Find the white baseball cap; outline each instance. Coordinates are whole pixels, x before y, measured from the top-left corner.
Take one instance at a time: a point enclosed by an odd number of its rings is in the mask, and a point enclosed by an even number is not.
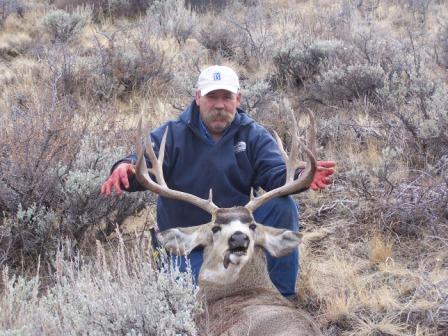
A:
[[[226,66],[213,65],[207,68],[200,73],[197,84],[197,89],[200,90],[201,96],[203,96],[212,91],[221,89],[229,91],[233,93],[237,93],[240,87],[238,77],[234,70]]]

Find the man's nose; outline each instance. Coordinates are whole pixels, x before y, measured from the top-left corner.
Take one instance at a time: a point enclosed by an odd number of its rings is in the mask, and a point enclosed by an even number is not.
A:
[[[220,98],[217,98],[214,103],[214,108],[217,109],[224,109],[224,99]]]

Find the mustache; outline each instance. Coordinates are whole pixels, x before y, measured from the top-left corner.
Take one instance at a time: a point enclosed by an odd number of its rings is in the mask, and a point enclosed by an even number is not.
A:
[[[226,117],[227,115],[224,109],[214,109],[210,111],[212,116],[212,117],[216,118],[217,117]]]

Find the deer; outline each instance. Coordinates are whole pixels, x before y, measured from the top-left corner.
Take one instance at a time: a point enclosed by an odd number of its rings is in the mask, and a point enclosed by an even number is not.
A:
[[[315,155],[315,118],[310,110],[310,126],[308,132],[308,147],[300,140],[296,118],[292,112],[294,130],[293,130],[290,154],[287,154],[278,135],[274,132],[277,143],[286,165],[286,180],[284,185],[256,197],[252,190],[249,202],[244,206],[237,206],[230,208],[220,208],[213,203],[212,189],[207,200],[181,191],[170,189],[165,182],[162,167],[168,126],[164,133],[157,157],[152,147],[142,135],[142,118],[140,118],[138,129],[137,144],[136,178],[146,189],[160,196],[181,200],[188,202],[208,212],[212,216],[209,223],[187,228],[173,228],[158,233],[157,238],[165,250],[174,255],[187,255],[198,246],[204,246],[204,260],[199,273],[198,281],[199,291],[198,295],[205,307],[204,312],[195,318],[201,335],[232,336],[246,335],[255,336],[317,336],[322,334],[310,316],[282,296],[270,280],[266,265],[265,251],[276,257],[285,256],[300,244],[302,233],[269,227],[255,222],[253,212],[263,204],[273,198],[292,194],[308,188],[312,181],[317,167]],[[307,162],[300,161],[298,157],[299,145],[307,156]],[[297,168],[304,169],[298,178],[293,179]],[[148,169],[144,156],[145,153],[152,166]]]

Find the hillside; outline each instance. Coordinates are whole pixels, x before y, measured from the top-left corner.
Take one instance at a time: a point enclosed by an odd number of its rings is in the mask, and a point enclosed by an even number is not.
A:
[[[332,187],[323,192],[307,192],[297,195],[305,238],[301,248],[301,268],[297,303],[314,317],[325,335],[448,335],[448,3],[444,0],[314,0],[254,0],[198,1],[156,0],[94,0],[88,1],[0,0],[0,266],[3,270],[0,304],[0,330],[2,335],[81,334],[86,327],[94,334],[148,334],[144,320],[161,321],[165,328],[156,334],[195,335],[192,314],[196,309],[191,282],[180,274],[165,280],[140,265],[153,261],[153,251],[147,250],[147,230],[154,222],[154,196],[147,193],[134,193],[108,199],[99,195],[100,184],[108,177],[111,164],[133,150],[138,116],[143,115],[150,129],[178,115],[192,99],[198,73],[210,64],[230,65],[241,75],[244,110],[271,131],[275,129],[287,144],[290,140],[288,116],[279,108],[284,97],[289,99],[304,130],[308,123],[306,109],[312,109],[317,116],[319,158],[338,161]],[[145,307],[174,301],[177,308],[149,312]]]

